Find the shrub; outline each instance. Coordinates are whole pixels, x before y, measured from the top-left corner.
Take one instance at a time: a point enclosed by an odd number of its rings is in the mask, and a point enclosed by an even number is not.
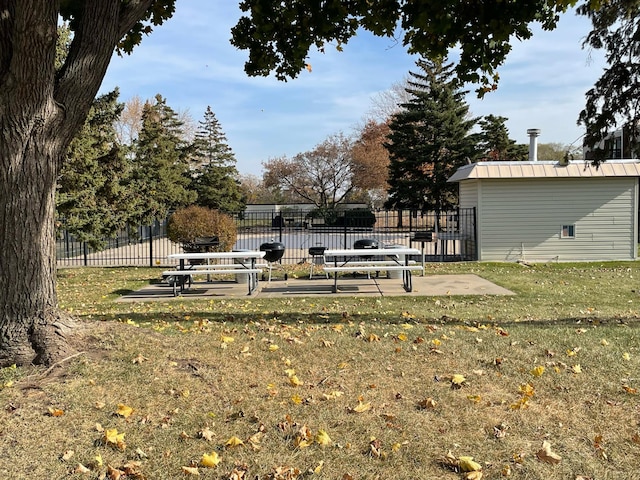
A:
[[[206,238],[217,237],[219,244],[219,250],[224,251],[230,251],[235,243],[237,236],[237,227],[235,221],[229,216],[218,211],[204,207],[192,205],[188,207],[179,209],[171,215],[168,222],[167,231],[168,238],[174,242],[186,244],[197,244],[199,239]]]

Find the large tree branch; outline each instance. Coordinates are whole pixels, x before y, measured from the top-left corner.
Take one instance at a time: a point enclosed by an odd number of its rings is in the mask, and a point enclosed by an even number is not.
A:
[[[91,2],[85,2],[81,12],[74,22],[76,27],[68,55],[64,65],[59,74],[54,95],[57,103],[62,106],[65,112],[64,129],[64,141],[69,142],[78,127],[84,120],[93,100],[99,89],[117,44],[133,27],[145,17],[155,0],[132,0],[126,3],[119,0],[95,0]]]

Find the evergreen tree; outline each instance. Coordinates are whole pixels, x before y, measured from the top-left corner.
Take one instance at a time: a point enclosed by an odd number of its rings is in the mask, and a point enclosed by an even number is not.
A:
[[[508,130],[505,124],[507,117],[488,115],[478,121],[481,128],[481,132],[479,136],[480,159],[486,161],[506,161],[510,160],[517,161],[523,161],[528,159],[528,145],[516,144],[515,140],[510,139]]]
[[[195,136],[192,160],[197,166],[193,174],[192,189],[197,192],[199,205],[228,212],[239,212],[244,210],[246,201],[241,189],[234,153],[227,143],[226,137],[220,124],[209,105],[204,115],[204,120],[199,122],[199,128]]]
[[[165,218],[170,210],[193,203],[198,195],[189,189],[190,180],[188,162],[190,147],[184,139],[183,124],[178,118],[176,112],[167,105],[165,99],[160,95],[156,95],[154,105],[148,102],[143,106],[142,127],[138,139],[134,147],[135,158],[134,179],[137,197],[137,216],[140,222],[149,224],[156,220]]]
[[[464,100],[465,92],[457,89],[451,64],[445,65],[441,61],[419,60],[417,64],[421,71],[417,73],[410,72],[407,91],[412,95],[410,101],[402,105],[403,109],[393,116],[390,125],[389,141],[385,145],[390,154],[389,175],[389,197],[384,206],[389,208],[443,211],[453,207],[457,202],[457,184],[447,183],[448,178],[461,166],[473,158],[475,150],[475,137],[469,133],[477,120],[468,118],[469,107]]]
[[[62,227],[74,234],[79,240],[88,242],[95,248],[100,248],[103,244],[103,239],[112,236],[126,225],[132,213],[133,197],[130,184],[131,166],[117,140],[114,125],[123,108],[123,104],[117,102],[119,93],[117,89],[96,99],[81,130],[70,145],[59,177],[56,198],[57,215]]]

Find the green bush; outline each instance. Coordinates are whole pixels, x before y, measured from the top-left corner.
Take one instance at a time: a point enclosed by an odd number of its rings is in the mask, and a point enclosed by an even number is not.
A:
[[[192,205],[188,207],[179,209],[170,216],[167,228],[167,235],[170,240],[187,245],[197,245],[199,240],[205,238],[217,237],[219,243],[218,250],[223,251],[230,251],[235,243],[237,236],[237,227],[235,221],[229,216],[218,211],[204,207]]]

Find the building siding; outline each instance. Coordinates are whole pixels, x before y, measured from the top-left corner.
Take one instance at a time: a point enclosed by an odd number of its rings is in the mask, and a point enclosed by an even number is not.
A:
[[[460,182],[460,206],[465,208],[476,206],[478,215],[477,228],[479,261],[574,261],[627,260],[636,259],[637,177],[623,177],[555,178],[495,179],[467,180]],[[560,238],[561,225],[575,225],[575,238]]]

